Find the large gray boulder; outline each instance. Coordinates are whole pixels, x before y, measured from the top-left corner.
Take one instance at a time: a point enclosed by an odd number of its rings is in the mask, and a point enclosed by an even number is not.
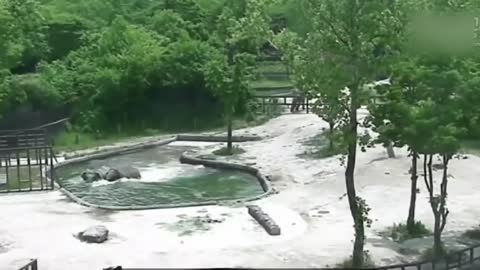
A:
[[[98,226],[93,226],[79,233],[78,234],[78,238],[82,241],[89,243],[102,243],[104,242],[108,239],[109,231],[105,226],[101,225],[96,225]]]

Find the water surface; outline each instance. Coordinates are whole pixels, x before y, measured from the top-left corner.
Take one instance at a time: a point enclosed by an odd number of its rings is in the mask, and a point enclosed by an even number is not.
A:
[[[78,197],[89,203],[104,206],[118,206],[122,207],[131,206],[139,207],[183,203],[198,203],[209,201],[240,199],[262,194],[264,192],[257,178],[247,173],[225,170],[219,170],[179,163],[178,159],[183,152],[195,148],[191,146],[176,146],[166,145],[138,152],[102,159],[93,160],[72,166],[58,168],[56,172],[59,183],[66,189]],[[129,165],[138,168],[143,179],[124,179],[114,182],[110,182],[103,180],[92,183],[85,183],[80,175],[86,168],[94,169],[103,165],[112,167]]]

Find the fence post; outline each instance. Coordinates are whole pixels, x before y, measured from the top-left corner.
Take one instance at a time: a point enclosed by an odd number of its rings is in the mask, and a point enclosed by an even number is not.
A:
[[[306,112],[308,115],[309,111],[309,98],[306,98]]]
[[[49,178],[50,176],[51,186],[51,190],[54,190],[54,170],[53,157],[54,155],[53,148],[50,148],[50,168],[49,172],[50,172]]]
[[[38,264],[37,259],[33,259],[32,262],[31,266],[31,270],[38,270]]]
[[[474,248],[470,248],[469,252],[470,254],[470,264],[473,264],[474,258]]]

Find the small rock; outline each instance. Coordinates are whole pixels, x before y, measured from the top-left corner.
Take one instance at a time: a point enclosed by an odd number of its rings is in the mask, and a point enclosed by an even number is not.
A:
[[[390,175],[390,172],[386,171],[385,173],[386,175]]]
[[[98,226],[93,226],[78,234],[78,238],[82,241],[89,243],[100,243],[105,242],[108,238],[109,231],[105,226],[101,225],[96,225]]]
[[[432,167],[434,170],[442,170],[444,167],[444,165],[442,164],[433,164]]]
[[[469,157],[465,155],[461,157],[463,158],[461,159],[468,159]]]

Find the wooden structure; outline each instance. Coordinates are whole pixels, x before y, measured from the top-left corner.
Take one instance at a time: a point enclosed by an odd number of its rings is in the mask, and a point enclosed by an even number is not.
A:
[[[0,192],[12,192],[42,190],[50,190],[54,188],[53,177],[47,177],[47,172],[53,176],[53,163],[54,155],[53,150],[47,138],[45,129],[33,129],[31,130],[4,130],[0,131]]]
[[[277,106],[281,105],[290,107],[294,105],[300,105],[302,109],[306,111],[306,113],[310,113],[313,106],[314,105],[311,98],[307,97],[303,98],[303,102],[297,103],[293,103],[294,99],[298,98],[298,95],[292,94],[285,94],[283,95],[259,95],[255,96],[255,98],[260,99],[261,103],[262,111],[265,112],[267,108],[267,106]]]
[[[20,270],[38,270],[38,263],[37,259],[32,259],[29,263],[19,269]]]

